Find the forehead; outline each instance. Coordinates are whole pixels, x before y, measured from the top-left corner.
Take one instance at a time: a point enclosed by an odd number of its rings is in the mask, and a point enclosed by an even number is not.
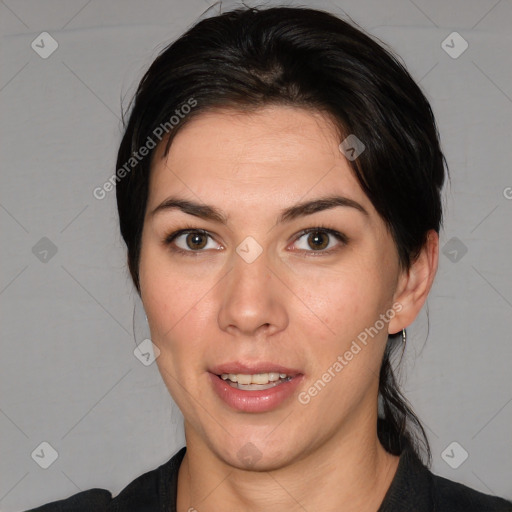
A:
[[[363,203],[371,210],[371,205],[356,179],[347,161],[339,149],[339,137],[335,127],[328,117],[316,112],[295,107],[269,106],[252,112],[222,110],[200,113],[180,130],[172,142],[168,155],[163,157],[164,143],[158,147],[153,160],[151,175],[148,209],[160,202],[170,193],[211,203],[213,199],[222,206],[228,203],[233,208],[248,208],[263,204],[286,205],[315,196],[338,193]]]

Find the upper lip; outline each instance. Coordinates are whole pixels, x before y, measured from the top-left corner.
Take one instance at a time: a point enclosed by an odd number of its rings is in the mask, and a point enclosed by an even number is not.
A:
[[[210,369],[211,373],[218,375],[227,374],[249,374],[253,375],[255,374],[272,373],[272,372],[285,374],[289,376],[294,376],[301,373],[299,370],[270,362],[262,362],[244,363],[235,361],[221,364],[215,366]]]

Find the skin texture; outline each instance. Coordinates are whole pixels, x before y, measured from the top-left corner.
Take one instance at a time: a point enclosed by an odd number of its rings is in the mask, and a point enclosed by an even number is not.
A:
[[[388,229],[363,192],[338,146],[341,142],[331,122],[321,114],[293,107],[269,106],[254,112],[215,111],[198,115],[177,134],[165,159],[160,147],[154,157],[140,259],[141,294],[153,341],[161,351],[157,363],[165,384],[184,415],[187,452],[178,475],[178,511],[269,510],[282,505],[287,510],[322,510],[377,511],[397,469],[398,458],[386,452],[378,441],[376,429],[379,370],[388,334],[398,332],[414,320],[424,303],[438,267],[438,235],[431,230],[424,248],[407,273],[400,270],[396,247]],[[246,413],[231,409],[214,393],[207,369],[229,361],[268,361],[298,369],[305,375],[298,391],[272,412]],[[395,315],[307,405],[299,402],[297,394],[311,387],[362,332],[395,306]],[[363,206],[367,215],[351,207],[337,207],[278,224],[279,213],[288,206],[333,194],[348,197]],[[175,209],[150,213],[170,195],[218,207],[228,218],[227,225],[202,219]],[[300,231],[321,226],[336,230],[348,237],[347,244],[328,234],[319,235],[331,253],[323,255]],[[184,234],[169,245],[163,242],[169,234],[186,227],[209,231],[199,252]],[[235,250],[248,235],[254,238],[264,251],[249,265]],[[249,464],[237,455],[243,447],[256,446],[259,459]],[[190,252],[183,255],[172,251],[173,246]]]

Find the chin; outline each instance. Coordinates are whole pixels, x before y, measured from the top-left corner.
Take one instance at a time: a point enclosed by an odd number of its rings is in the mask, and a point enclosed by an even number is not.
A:
[[[246,435],[244,438],[236,439],[232,438],[228,441],[214,445],[214,450],[219,458],[223,460],[227,464],[240,470],[253,471],[271,471],[279,469],[286,466],[299,456],[300,447],[289,438],[269,441],[264,434],[261,437],[253,436],[249,439]]]

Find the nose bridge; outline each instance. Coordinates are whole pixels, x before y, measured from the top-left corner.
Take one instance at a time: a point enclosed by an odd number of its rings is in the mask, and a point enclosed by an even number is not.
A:
[[[241,244],[237,247],[236,254],[233,254],[232,270],[230,273],[230,284],[227,298],[231,304],[238,304],[241,309],[244,310],[246,315],[256,315],[257,311],[262,311],[266,303],[272,300],[272,285],[269,283],[271,274],[269,267],[268,254],[262,250],[256,252],[255,248],[251,247],[249,242],[249,248]]]
[[[261,328],[267,330],[271,333],[284,328],[287,324],[287,315],[276,280],[273,276],[270,268],[271,262],[267,252],[251,237],[247,237],[236,249],[232,256],[232,265],[222,292],[222,298],[219,313],[219,326],[225,330],[236,330],[248,335],[254,335]]]

